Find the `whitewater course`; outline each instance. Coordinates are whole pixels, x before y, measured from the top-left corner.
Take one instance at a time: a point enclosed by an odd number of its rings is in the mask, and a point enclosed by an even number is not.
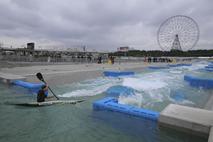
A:
[[[132,141],[153,142],[158,141],[169,142],[173,141],[178,142],[188,141],[199,142],[213,142],[213,62],[209,60],[195,60],[187,63],[175,63],[171,64],[159,63],[124,63],[111,65],[107,64],[56,65],[19,67],[9,68],[1,68],[0,75],[2,82],[0,85],[0,100],[1,105],[0,110],[0,118],[1,124],[0,141],[123,141],[121,142]],[[35,75],[38,71],[42,73],[45,79],[48,84],[61,100],[85,100],[80,103],[73,104],[61,104],[42,107],[30,107],[15,105],[21,103],[36,102],[36,94],[43,84]],[[52,96],[50,90],[47,96]]]

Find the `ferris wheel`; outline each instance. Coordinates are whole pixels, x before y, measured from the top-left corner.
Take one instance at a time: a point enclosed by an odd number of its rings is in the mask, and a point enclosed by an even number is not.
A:
[[[187,16],[181,15],[178,15],[171,17],[164,21],[160,26],[157,33],[157,40],[159,45],[161,49],[166,50],[188,50],[193,48],[197,43],[199,39],[199,28],[197,23],[191,18]]]

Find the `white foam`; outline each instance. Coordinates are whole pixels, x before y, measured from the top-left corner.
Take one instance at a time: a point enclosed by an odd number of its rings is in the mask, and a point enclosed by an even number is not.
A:
[[[126,96],[124,95],[120,95],[118,99],[118,102],[121,104],[126,104],[135,106],[140,107],[141,107],[143,100],[143,99],[142,95],[136,93],[135,95]]]
[[[189,104],[190,105],[194,105],[195,103],[191,101],[185,99],[181,101],[177,101],[174,99],[170,98],[169,100],[174,103],[177,104],[185,105]]]
[[[110,87],[115,85],[118,84],[119,80],[111,79],[111,80],[103,78],[102,79],[90,80],[86,82],[75,84],[75,88],[76,88],[78,89],[62,94],[61,97],[76,97],[89,96],[93,96],[101,93],[105,91]]]
[[[207,62],[202,62],[193,64],[191,65],[193,66],[185,67],[186,68],[190,71],[192,71],[204,68],[207,64]]]
[[[98,88],[84,89],[74,90],[74,91],[66,93],[60,96],[63,97],[76,97],[89,96],[93,96],[99,94],[103,92],[108,88],[112,86],[109,85],[103,85],[105,86],[96,87]]]
[[[148,80],[133,78],[124,78],[123,82],[123,86],[131,87],[132,88],[139,91],[143,91],[157,89],[162,88],[167,86],[167,83],[163,82],[164,81],[154,80]]]
[[[133,88],[139,92],[137,95],[138,96],[131,96],[118,98],[121,103],[128,104],[132,104],[138,106],[148,107],[152,107],[155,103],[162,102],[168,100],[169,100],[170,90],[174,87],[179,87],[180,83],[178,83],[182,77],[182,75],[180,74],[175,75],[167,72],[154,72],[145,74],[139,76],[136,78],[124,78],[123,81],[122,85]],[[142,99],[139,98],[141,97]]]
[[[164,98],[168,98],[167,97],[166,93],[167,95],[167,89],[162,89],[164,90],[159,91],[161,90],[150,91],[148,92],[150,100],[150,101],[155,102],[162,102],[166,99]]]
[[[96,79],[81,83],[77,84],[73,87],[73,91],[68,92],[60,96],[65,97],[70,97],[89,96],[93,96],[101,93],[105,91],[110,87],[117,85],[121,85],[129,87],[134,89],[135,91],[135,95],[128,95],[130,96],[121,95],[118,99],[119,103],[124,104],[132,105],[140,107],[142,106],[145,107],[151,107],[155,105],[155,103],[167,101],[179,104],[194,105],[194,102],[193,102],[189,100],[184,100],[179,102],[174,100],[175,99],[170,98],[170,90],[179,88],[184,87],[183,80],[183,72],[190,71],[196,70],[204,67],[206,65],[204,64],[198,63],[194,65],[188,67],[179,67],[176,69],[170,69],[168,73],[168,71],[158,71],[149,73],[141,74],[136,75],[138,76],[128,77],[122,77],[119,81],[118,79],[108,78]]]
[[[172,70],[168,72],[176,74],[180,74],[184,71],[178,70]]]

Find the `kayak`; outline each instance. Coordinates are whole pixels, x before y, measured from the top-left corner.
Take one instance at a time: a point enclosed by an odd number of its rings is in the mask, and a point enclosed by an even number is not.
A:
[[[84,101],[86,100],[52,100],[54,101],[39,102],[34,102],[20,103],[14,105],[25,106],[38,107],[43,106],[47,106],[59,104],[74,104],[79,103]]]

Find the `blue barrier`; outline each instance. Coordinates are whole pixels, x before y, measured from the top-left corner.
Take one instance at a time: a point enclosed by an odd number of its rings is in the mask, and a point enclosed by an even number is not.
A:
[[[167,66],[150,66],[147,68],[152,69],[169,69],[169,67]]]
[[[213,67],[213,63],[209,64],[207,65]]]
[[[178,64],[168,65],[170,67],[176,67],[187,66],[191,66],[193,64],[186,64],[180,63],[182,64]]]
[[[213,72],[213,68],[205,68],[206,71]]]
[[[103,74],[108,77],[115,77],[124,76],[133,75],[136,73],[132,72],[124,72],[110,71],[104,71]]]
[[[204,67],[207,69],[213,69],[213,66],[209,65]]]
[[[177,64],[180,66],[192,66],[192,64],[187,64],[181,63],[183,64]]]
[[[206,65],[204,69],[207,71],[212,72],[213,72],[213,63],[208,64],[207,67]]]
[[[12,84],[23,87],[30,90],[31,91],[35,93],[37,93],[41,88],[44,84],[45,83],[33,83],[20,80],[16,80],[12,82]],[[48,95],[48,92],[45,92],[46,96]]]
[[[213,72],[213,68],[200,68],[202,69],[198,69],[198,71]]]
[[[192,76],[188,75],[184,75],[184,80],[188,82],[189,82],[190,85],[194,87],[201,87],[207,89],[212,89],[213,87],[213,79],[205,79]]]
[[[159,117],[159,112],[152,111],[150,110],[139,108],[132,106],[120,104],[118,104],[118,100],[116,98],[110,97],[108,97],[101,100],[95,101],[93,104],[93,109],[96,110],[106,110],[111,111],[118,112],[133,116],[140,117],[152,120],[157,121]]]
[[[192,76],[186,75],[184,75],[184,80],[190,82],[192,80]]]
[[[130,95],[134,95],[134,89],[132,89],[132,88],[119,85],[115,86],[113,86],[107,89],[105,92],[108,97],[119,97],[121,95],[126,95],[126,96]]]

